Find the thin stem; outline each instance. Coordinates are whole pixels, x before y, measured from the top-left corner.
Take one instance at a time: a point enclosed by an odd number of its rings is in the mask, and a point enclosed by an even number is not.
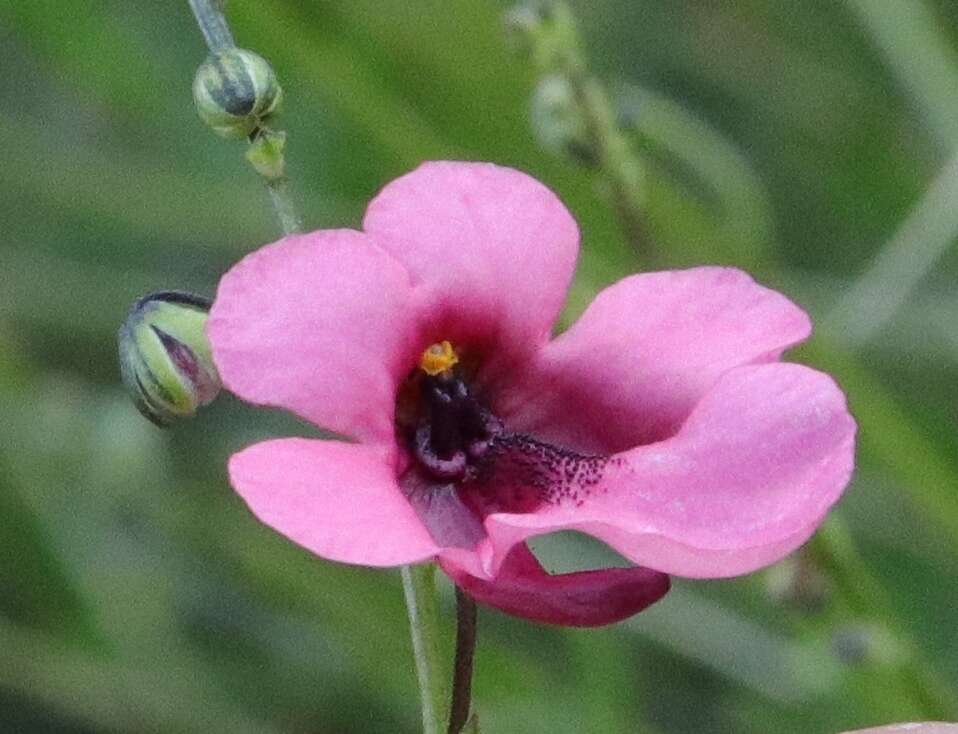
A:
[[[468,719],[471,706],[471,693],[474,656],[476,643],[477,613],[475,602],[457,586],[456,590],[457,612],[457,629],[451,705],[449,723],[447,734],[460,734]]]
[[[222,0],[188,0],[199,27],[211,52],[219,52],[236,46],[231,33],[221,9]]]
[[[302,231],[302,221],[298,214],[289,189],[288,180],[281,172],[284,164],[282,147],[271,152],[273,168],[278,167],[279,172],[266,175],[254,164],[264,181],[281,228],[285,236]],[[188,0],[195,18],[210,51],[214,53],[237,48],[222,9],[225,0]],[[266,132],[280,136],[285,134],[262,129]],[[256,147],[251,145],[251,151]],[[255,137],[249,142],[253,143]]]
[[[402,579],[410,626],[414,656],[421,698],[423,727],[424,734],[441,734],[446,720],[447,692],[446,677],[441,660],[439,633],[439,616],[435,585],[435,568],[431,563],[417,566],[404,566],[401,570]]]
[[[899,3],[882,0],[846,0],[885,57],[890,70],[897,78],[904,93],[912,98],[917,113],[922,117],[943,154],[952,151],[958,143],[958,103],[954,91],[958,86],[958,57],[938,13],[931,3],[918,1]]]
[[[578,62],[567,73],[576,100],[582,112],[596,155],[598,166],[608,182],[612,191],[613,203],[627,239],[634,248],[645,251],[651,257],[650,247],[643,226],[644,207],[643,171],[627,140],[617,124],[614,108],[602,84],[587,73],[583,63]]]
[[[956,153],[937,176],[890,241],[881,249],[871,265],[846,292],[827,319],[827,328],[854,347],[860,347],[881,331],[907,301],[948,250],[958,232],[958,207],[953,206],[958,197],[958,153]]]
[[[568,82],[576,106],[584,124],[597,169],[609,186],[613,205],[627,240],[637,250],[654,259],[651,245],[646,236],[644,225],[644,188],[642,165],[619,124],[617,112],[602,83],[590,72],[580,39],[575,17],[566,2],[549,2],[542,13],[542,26],[531,31],[531,39],[534,47],[533,58],[541,74],[558,74]]]
[[[287,178],[284,176],[280,178],[266,180],[267,188],[283,233],[287,235],[302,231],[302,223],[296,211],[289,189]]]

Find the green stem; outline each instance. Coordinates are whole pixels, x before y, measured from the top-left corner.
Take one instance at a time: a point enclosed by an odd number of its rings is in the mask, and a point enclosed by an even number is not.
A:
[[[302,231],[302,225],[289,191],[288,179],[284,176],[279,178],[266,180],[267,189],[270,195],[273,206],[284,234],[288,235]]]
[[[282,172],[284,165],[283,146],[285,142],[285,132],[263,129],[262,132],[270,137],[273,143],[266,147],[258,146],[260,134],[253,135],[250,140],[251,144],[247,158],[264,180],[272,204],[282,230],[285,236],[302,231],[302,221],[297,212],[295,204],[289,190],[288,180]],[[203,35],[210,52],[217,53],[237,48],[222,9],[223,0],[188,0],[197,23]],[[261,157],[266,155],[265,166],[257,164],[256,157],[250,158],[249,153],[254,153]]]
[[[533,56],[541,74],[555,73],[566,79],[571,88],[573,98],[583,121],[590,146],[595,158],[595,165],[611,190],[612,202],[627,239],[635,249],[644,253],[649,260],[654,260],[654,253],[646,235],[644,224],[644,202],[643,169],[640,161],[619,125],[617,112],[602,83],[590,73],[580,40],[575,17],[566,3],[557,1],[547,4],[539,26],[531,29],[531,39],[535,48]]]
[[[439,615],[436,597],[435,567],[432,563],[415,566],[404,566],[401,570],[402,579],[410,626],[414,656],[421,697],[423,728],[424,734],[441,734],[445,729],[448,701],[447,677],[442,663],[439,634]]]
[[[222,11],[219,3],[214,0],[188,0],[199,27],[211,52],[217,52],[234,47],[235,43]]]
[[[881,249],[871,265],[845,293],[828,317],[827,328],[853,347],[860,347],[881,331],[911,296],[946,253],[958,234],[958,207],[953,206],[958,197],[958,153],[950,159],[906,218],[895,235]]]
[[[595,78],[586,73],[584,68],[575,67],[569,70],[568,75],[576,101],[583,114],[587,130],[596,155],[599,169],[607,181],[612,192],[613,202],[627,239],[635,249],[644,251],[651,261],[653,254],[643,225],[644,209],[644,195],[642,167],[617,123],[614,108],[602,84]]]
[[[922,0],[907,2],[889,2],[885,0],[846,0],[846,4],[857,14],[862,24],[886,59],[891,71],[897,78],[904,93],[911,97],[918,116],[922,117],[943,154],[949,154],[958,144],[958,103],[954,91],[958,86],[958,57],[935,4]]]

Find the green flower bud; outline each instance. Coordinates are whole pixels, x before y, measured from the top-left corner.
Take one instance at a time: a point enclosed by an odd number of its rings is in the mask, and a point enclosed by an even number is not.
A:
[[[547,75],[540,80],[533,94],[531,105],[531,120],[533,132],[539,144],[549,151],[559,155],[568,157],[581,164],[591,166],[595,164],[597,156],[590,138],[588,127],[570,83],[563,75]]]
[[[193,84],[193,96],[199,116],[220,136],[238,138],[251,136],[277,111],[282,99],[282,90],[269,63],[256,53],[242,49],[232,49],[224,51],[212,53],[198,69]]]
[[[135,303],[118,333],[119,358],[123,380],[140,412],[157,425],[164,426],[179,418],[193,416],[198,407],[210,403],[220,391],[221,383],[212,358],[211,349],[204,331],[211,303],[208,299],[182,292],[167,291],[148,294]]]
[[[549,8],[543,3],[526,2],[516,5],[504,13],[503,18],[507,41],[516,51],[527,55],[532,53],[538,35],[541,31],[543,24],[548,18]]]
[[[539,73],[550,73],[558,71],[568,71],[570,67],[581,67],[583,62],[575,19],[567,3],[557,0],[527,0],[506,12],[503,17],[507,42],[521,55],[530,59]]]

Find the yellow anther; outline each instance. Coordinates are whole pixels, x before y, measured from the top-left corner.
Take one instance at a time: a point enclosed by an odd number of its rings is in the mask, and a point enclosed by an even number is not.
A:
[[[451,369],[459,360],[454,349],[449,341],[443,341],[432,345],[423,352],[420,362],[420,368],[429,375],[433,376],[438,375]]]

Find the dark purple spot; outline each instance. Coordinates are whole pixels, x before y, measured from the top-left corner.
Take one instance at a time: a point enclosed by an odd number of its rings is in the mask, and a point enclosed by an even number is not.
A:
[[[544,504],[557,505],[567,501],[580,506],[602,480],[611,459],[607,456],[583,454],[544,442],[523,434],[501,433],[491,440],[489,447],[460,485],[460,497],[482,514],[499,511],[516,512],[529,512]]]

